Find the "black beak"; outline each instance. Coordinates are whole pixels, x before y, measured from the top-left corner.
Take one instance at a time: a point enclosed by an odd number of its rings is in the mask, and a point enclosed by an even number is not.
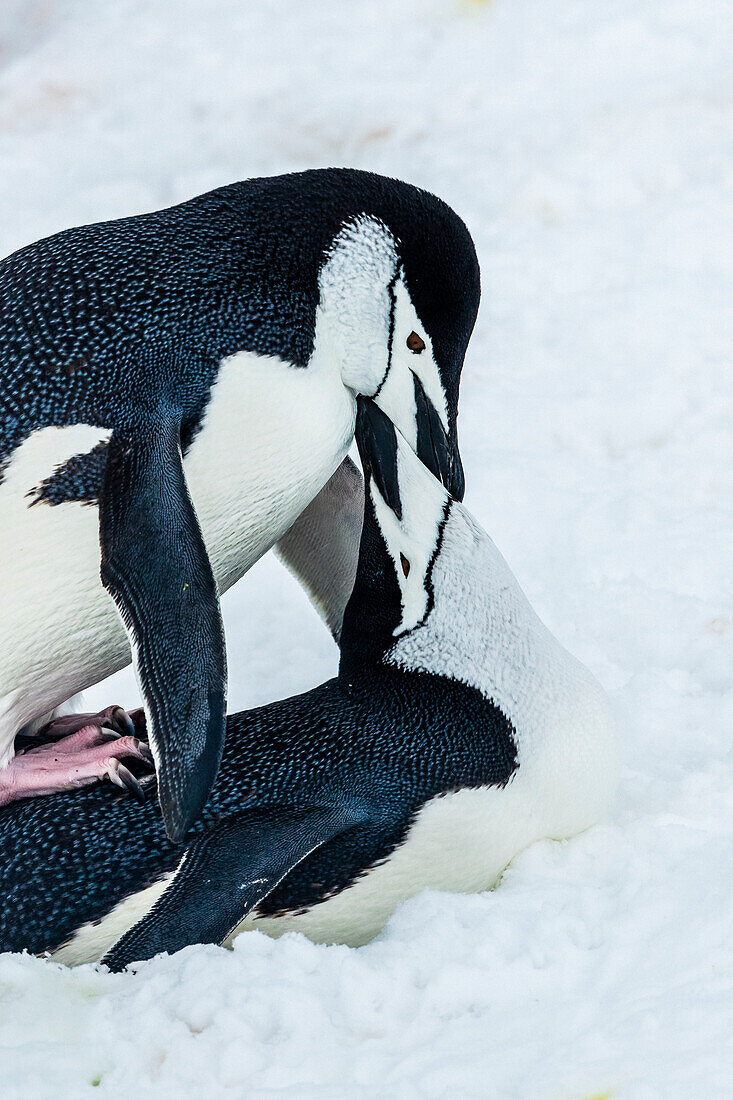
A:
[[[369,398],[358,396],[355,436],[363,468],[365,478],[372,477],[381,495],[400,521],[402,517],[402,513],[397,464],[397,440],[394,426],[388,416]]]
[[[456,436],[451,439],[446,432],[435,407],[427,396],[419,378],[413,372],[417,428],[417,456],[423,463],[442,483],[454,499],[462,501],[465,491],[465,479]]]

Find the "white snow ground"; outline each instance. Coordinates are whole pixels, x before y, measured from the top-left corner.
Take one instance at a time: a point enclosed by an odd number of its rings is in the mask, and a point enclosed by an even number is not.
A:
[[[549,626],[600,676],[618,708],[626,762],[619,795],[608,821],[569,843],[540,843],[516,859],[496,892],[482,896],[423,895],[406,904],[375,943],[358,950],[243,934],[232,953],[202,946],[120,976],[18,956],[0,956],[0,1091],[4,1098],[127,1097],[467,1098],[677,1100],[733,1097],[733,976],[731,866],[733,861],[732,650],[733,435],[731,361],[733,8],[727,0],[362,0],[155,0],[3,0],[0,9],[0,255],[62,227],[166,205],[232,179],[326,164],[358,165],[423,184],[454,204],[475,233],[485,294],[463,378],[461,428],[470,506],[495,538]],[[268,558],[225,600],[234,710],[304,689],[334,673],[337,652],[295,584]],[[136,702],[131,677],[123,674],[93,692],[95,702]]]

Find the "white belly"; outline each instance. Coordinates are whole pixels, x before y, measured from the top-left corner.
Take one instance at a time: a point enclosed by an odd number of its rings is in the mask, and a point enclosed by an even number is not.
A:
[[[298,930],[314,941],[359,946],[371,940],[382,929],[398,905],[425,889],[463,893],[481,892],[493,887],[513,857],[539,838],[566,839],[590,827],[604,814],[615,789],[618,769],[618,750],[613,719],[603,693],[589,680],[586,691],[555,715],[549,708],[531,745],[519,738],[518,767],[507,786],[466,789],[436,797],[422,807],[402,844],[386,859],[347,888],[306,911],[272,917],[248,916],[226,941],[227,945],[241,932],[255,929],[275,937]],[[71,965],[100,959],[122,935],[149,911],[171,878],[167,878],[123,901],[98,924],[84,926],[57,954],[58,960]]]
[[[520,810],[523,799],[522,783],[515,787],[465,790],[434,799],[421,810],[404,843],[385,861],[344,891],[302,914],[268,918],[248,917],[226,941],[227,947],[241,931],[256,929],[276,938],[288,931],[300,931],[315,941],[361,946],[379,932],[397,906],[425,888],[457,892],[478,892],[492,887],[514,854],[535,838]],[[172,876],[166,876],[157,883],[124,900],[100,922],[83,926],[54,956],[69,966],[99,960],[128,929],[145,915],[160,896]]]
[[[481,892],[493,888],[514,856],[539,838],[569,838],[593,824],[604,813],[615,784],[616,752],[610,725],[596,733],[587,726],[565,731],[563,748],[551,733],[544,751],[519,766],[508,786],[465,789],[432,799],[420,810],[403,843],[384,861],[347,888],[306,911],[274,917],[248,916],[226,940],[227,947],[240,932],[257,930],[274,937],[293,931],[302,933],[315,942],[362,946],[379,933],[398,906],[424,889],[463,893]],[[151,909],[173,877],[167,874],[156,884],[124,900],[100,922],[83,926],[54,956],[68,966],[99,960],[119,938]],[[590,752],[578,754],[575,735],[582,736]]]
[[[99,583],[100,558],[97,508],[75,503],[30,505],[32,490],[71,456],[88,450],[109,433],[97,428],[81,426],[70,428],[44,428],[34,433],[14,454],[0,482],[0,574],[4,586],[0,630],[0,767],[11,750],[16,729],[127,664],[130,658],[128,643],[114,605]],[[219,589],[225,591],[280,538],[341,462],[352,440],[355,402],[337,375],[322,364],[299,370],[274,359],[240,353],[223,362],[201,428],[185,458],[185,471]]]
[[[359,946],[370,941],[383,927],[398,905],[425,889],[462,893],[482,892],[495,886],[503,871],[514,855],[537,837],[524,806],[524,793],[518,775],[516,786],[469,789],[451,793],[434,799],[423,807],[402,845],[384,862],[375,867],[351,886],[305,912],[273,918],[250,915],[231,936],[228,943],[242,931],[256,929],[276,937],[290,931],[299,931],[315,942],[336,943]]]
[[[494,888],[511,859],[532,843],[543,838],[566,839],[593,825],[605,813],[616,785],[617,750],[611,717],[604,711],[598,711],[599,725],[589,725],[585,714],[578,725],[548,731],[547,740],[541,749],[522,761],[507,786],[466,789],[434,798],[421,809],[404,842],[391,856],[341,892],[303,913],[288,914],[275,918],[249,915],[227,942],[243,930],[256,929],[276,937],[288,931],[299,931],[314,941],[359,946],[370,941],[381,930],[398,905],[425,889],[461,893],[475,893]]]

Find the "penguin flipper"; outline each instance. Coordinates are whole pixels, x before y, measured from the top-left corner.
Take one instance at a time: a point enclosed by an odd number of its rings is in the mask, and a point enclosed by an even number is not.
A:
[[[199,813],[215,780],[223,747],[225,724],[226,666],[224,635],[215,582],[197,519],[185,482],[180,444],[180,421],[171,415],[151,424],[112,434],[100,500],[101,579],[117,606],[131,641],[135,665],[146,708],[150,740],[157,766],[160,803],[169,838],[180,841]]]
[[[162,952],[173,953],[195,943],[222,943],[258,903],[272,891],[288,872],[316,849],[337,835],[364,822],[367,816],[359,809],[348,804],[308,808],[270,807],[240,811],[220,822],[189,845],[172,880],[148,914],[122,936],[102,960],[112,971],[120,971],[133,962],[147,960]]]
[[[364,509],[364,485],[362,476],[350,458],[346,457],[327,483],[276,545],[276,554],[303,586],[337,642],[340,636],[345,608],[352,591],[356,574]]]

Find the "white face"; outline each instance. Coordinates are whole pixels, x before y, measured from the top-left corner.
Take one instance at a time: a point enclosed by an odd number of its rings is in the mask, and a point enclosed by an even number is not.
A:
[[[342,381],[355,393],[372,396],[414,450],[417,445],[417,431],[414,375],[419,379],[427,397],[435,408],[444,430],[448,432],[448,409],[430,338],[410,298],[399,263],[394,240],[388,229],[376,219],[364,217],[344,227],[335,242],[330,256],[319,276],[320,301],[317,330],[340,366]]]

